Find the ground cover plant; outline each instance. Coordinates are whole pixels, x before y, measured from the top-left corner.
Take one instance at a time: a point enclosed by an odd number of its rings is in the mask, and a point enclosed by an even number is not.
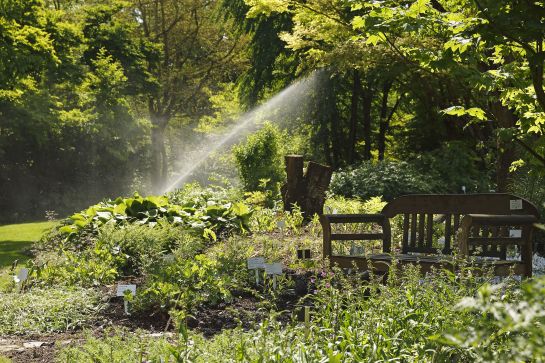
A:
[[[364,282],[359,275],[347,276],[338,270],[323,271],[315,276],[315,290],[301,304],[310,308],[310,318],[305,322],[294,316],[292,322],[279,323],[274,313],[250,330],[237,329],[223,331],[209,340],[188,330],[183,319],[178,321],[177,333],[168,339],[136,338],[117,331],[114,337],[100,340],[92,339],[82,347],[68,348],[61,353],[61,361],[103,361],[113,352],[120,354],[122,340],[137,348],[130,353],[135,361],[192,361],[199,362],[280,361],[299,362],[320,361],[343,362],[410,361],[427,361],[434,362],[457,361],[463,362],[482,361],[486,362],[531,360],[541,362],[542,316],[542,301],[537,299],[543,279],[525,283],[521,291],[517,281],[509,279],[498,285],[490,285],[486,277],[469,274],[456,275],[447,271],[435,271],[424,279],[417,269],[409,268],[398,278],[392,278],[385,285],[379,278]],[[530,316],[521,323],[516,314],[529,309]]]
[[[3,293],[0,297],[0,309],[2,313],[0,317],[0,335],[16,335],[73,331],[89,325],[105,306],[100,300],[100,296],[97,291],[74,287],[49,287],[45,288],[34,288],[24,293],[15,292]]]

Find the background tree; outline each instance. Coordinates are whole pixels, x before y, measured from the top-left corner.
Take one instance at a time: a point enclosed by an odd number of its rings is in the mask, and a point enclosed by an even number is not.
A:
[[[168,178],[168,157],[165,142],[165,131],[171,120],[176,117],[185,117],[194,118],[203,114],[203,110],[209,105],[206,90],[214,87],[220,82],[234,81],[236,77],[239,48],[244,44],[232,30],[229,22],[221,21],[217,2],[205,0],[140,0],[132,2],[133,8],[140,24],[140,37],[161,47],[160,56],[148,63],[148,70],[157,82],[158,87],[151,90],[146,97],[147,110],[152,126],[152,184],[155,191],[160,193]]]

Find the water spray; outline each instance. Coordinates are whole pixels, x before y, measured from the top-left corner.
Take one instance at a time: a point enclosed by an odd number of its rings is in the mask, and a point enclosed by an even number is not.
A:
[[[215,143],[206,149],[184,170],[182,174],[178,177],[163,190],[164,193],[171,191],[183,183],[213,154],[217,151],[233,143],[250,132],[256,130],[264,124],[258,121],[265,119],[276,110],[281,107],[300,99],[296,96],[304,91],[314,89],[318,73],[314,72],[313,74],[306,78],[297,81],[290,85],[263,104],[248,112],[241,116],[233,127],[231,131],[224,135]]]

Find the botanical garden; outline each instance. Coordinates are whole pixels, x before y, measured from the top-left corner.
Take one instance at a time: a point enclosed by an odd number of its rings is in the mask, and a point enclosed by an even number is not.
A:
[[[0,0],[0,362],[545,362],[545,26],[545,1],[511,0]]]

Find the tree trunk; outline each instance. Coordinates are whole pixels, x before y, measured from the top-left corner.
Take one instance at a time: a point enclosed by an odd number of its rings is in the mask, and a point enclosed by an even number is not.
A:
[[[349,164],[353,163],[355,159],[357,136],[358,110],[358,102],[360,97],[361,83],[359,72],[354,68],[353,75],[353,83],[351,105],[350,129],[349,134],[349,141],[348,160]]]
[[[302,189],[304,177],[303,173],[304,165],[303,155],[287,155],[285,158],[285,162],[287,181],[281,190],[284,204],[284,210],[291,210],[294,204],[299,203],[298,198],[302,195],[303,191]]]
[[[295,203],[300,207],[304,217],[308,221],[316,214],[320,215],[323,214],[323,208],[325,200],[325,195],[331,179],[332,171],[330,167],[313,162],[309,162],[306,173],[303,173],[303,157],[299,155],[289,155],[285,157],[287,177],[287,182],[282,187],[282,196],[285,210],[289,211],[293,210]]]
[[[502,139],[498,136],[497,143],[496,177],[496,192],[507,192],[510,179],[510,174],[509,170],[512,163],[515,159],[515,151],[513,142]],[[508,128],[515,127],[517,119],[513,112],[499,102],[495,102],[491,104],[490,109],[496,120],[499,128]]]
[[[370,87],[367,87],[364,91],[362,95],[363,117],[363,123],[364,143],[365,141],[363,160],[371,160],[371,134],[372,136],[371,123],[372,99],[373,95]]]
[[[383,87],[381,108],[380,113],[380,119],[378,141],[378,159],[383,161],[385,150],[385,141],[386,133],[388,126],[388,98],[389,94],[392,84],[391,82],[385,82]]]
[[[168,176],[168,163],[165,144],[165,139],[164,135],[167,122],[157,121],[154,122],[152,117],[152,131],[151,139],[152,155],[151,180],[153,193],[160,194],[164,192],[164,188],[166,184]]]

